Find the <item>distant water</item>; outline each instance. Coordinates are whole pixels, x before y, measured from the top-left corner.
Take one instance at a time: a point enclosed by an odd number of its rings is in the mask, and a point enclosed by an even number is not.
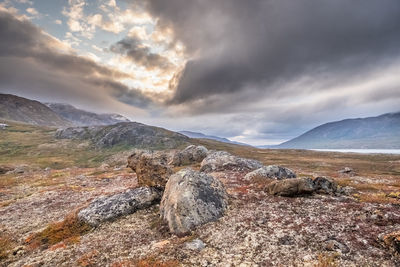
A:
[[[320,151],[333,152],[352,153],[371,154],[400,154],[400,149],[310,149],[308,150]]]

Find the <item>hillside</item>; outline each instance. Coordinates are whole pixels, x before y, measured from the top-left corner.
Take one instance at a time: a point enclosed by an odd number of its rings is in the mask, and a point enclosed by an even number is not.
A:
[[[193,138],[207,139],[214,140],[225,143],[241,145],[250,146],[250,145],[243,143],[230,140],[229,139],[216,136],[206,135],[202,133],[195,132],[189,131],[180,131],[178,132],[188,137]]]
[[[98,114],[75,108],[75,107],[69,104],[59,103],[46,103],[46,105],[60,116],[65,119],[71,121],[74,125],[79,126],[107,125],[115,124],[121,122],[128,122],[130,120],[118,114]]]
[[[31,100],[13,95],[9,94],[0,94],[0,119],[6,120],[17,121],[35,125],[50,126],[62,127],[65,126],[70,126],[73,124],[65,119],[61,117],[47,106],[37,101]]]
[[[400,113],[388,113],[380,116],[354,119],[350,119],[324,124],[309,131],[300,136],[277,146],[277,148],[328,149],[326,148],[335,149],[396,149],[400,148]]]
[[[189,141],[189,138],[181,134],[170,131],[162,128],[150,126],[135,122],[122,122],[117,124],[105,126],[73,127],[57,131],[56,137],[60,139],[67,139],[90,140],[96,147],[103,148],[107,148],[115,146],[140,147],[143,148],[174,148]]]

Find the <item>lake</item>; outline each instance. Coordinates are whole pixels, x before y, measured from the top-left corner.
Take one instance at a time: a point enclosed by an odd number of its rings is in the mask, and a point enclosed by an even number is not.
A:
[[[352,153],[371,154],[400,154],[400,149],[310,149],[308,150],[318,151],[333,152]]]

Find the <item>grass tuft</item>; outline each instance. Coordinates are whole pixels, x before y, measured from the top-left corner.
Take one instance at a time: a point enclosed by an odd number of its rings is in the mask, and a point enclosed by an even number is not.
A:
[[[52,223],[48,226],[41,232],[35,233],[28,237],[25,242],[27,243],[28,247],[32,250],[39,248],[48,248],[60,242],[64,242],[65,244],[78,243],[80,240],[80,236],[90,231],[92,228],[91,226],[83,222],[78,219],[76,213],[74,213],[66,217],[63,221]]]

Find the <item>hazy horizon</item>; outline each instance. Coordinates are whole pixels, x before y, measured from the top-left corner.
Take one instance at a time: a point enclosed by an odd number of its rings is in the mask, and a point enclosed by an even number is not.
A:
[[[394,0],[372,1],[327,1],[306,0],[292,1],[256,0],[246,1],[232,0],[214,1],[152,0],[136,1],[100,0],[96,1],[74,0],[2,0],[0,4],[0,91],[44,102],[58,102],[67,103],[81,109],[102,113],[118,113],[132,120],[177,131],[186,130],[223,137],[253,145],[278,144],[293,138],[321,124],[349,118],[371,117],[398,111],[400,100],[400,2]]]

